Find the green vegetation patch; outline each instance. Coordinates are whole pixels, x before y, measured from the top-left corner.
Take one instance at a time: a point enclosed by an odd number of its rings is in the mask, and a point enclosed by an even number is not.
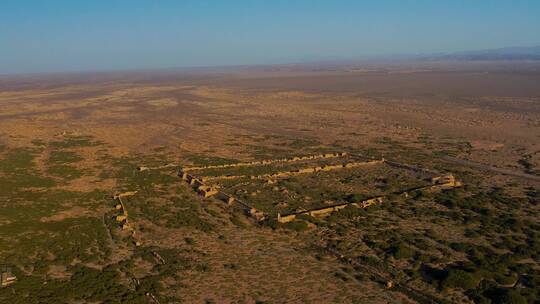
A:
[[[179,177],[167,170],[152,170],[140,172],[136,170],[137,165],[142,163],[146,164],[153,160],[135,158],[124,158],[113,160],[113,171],[111,175],[118,180],[122,191],[138,191],[136,195],[126,199],[126,204],[131,218],[135,221],[139,218],[148,220],[157,225],[169,228],[191,227],[206,232],[213,230],[213,226],[204,219],[205,214],[201,206],[200,198],[182,183]]]
[[[206,232],[213,231],[213,226],[202,218],[203,212],[199,202],[194,202],[192,197],[184,194],[183,195],[168,197],[161,205],[151,201],[145,201],[141,199],[133,198],[129,200],[131,208],[131,210],[135,210],[135,216],[146,219],[156,224],[169,228],[191,227]]]
[[[73,274],[69,280],[48,280],[46,285],[42,278],[37,276],[25,276],[23,273],[17,274],[18,280],[15,286],[17,291],[15,294],[11,288],[0,289],[0,300],[4,303],[52,303],[85,302],[114,303],[127,303],[142,304],[148,302],[145,296],[144,290],[133,290],[124,285],[120,284],[120,273],[115,265],[106,267],[102,270],[81,266],[76,266],[72,269]]]
[[[21,173],[33,169],[34,165],[34,158],[39,154],[40,150],[28,148],[15,148],[17,149],[12,149],[7,152],[0,161],[0,169],[4,174]]]
[[[9,149],[0,159],[0,186],[0,196],[11,197],[16,196],[17,193],[23,189],[28,188],[48,188],[55,185],[55,181],[51,178],[43,177],[35,167],[34,159],[41,150],[26,148]]]
[[[3,201],[0,205],[2,217],[9,221],[1,226],[0,233],[0,258],[5,258],[9,257],[15,261],[26,264],[31,261],[31,257],[40,260],[39,253],[46,254],[48,250],[59,249],[54,253],[57,258],[71,261],[74,258],[92,260],[99,256],[88,247],[97,245],[103,253],[107,250],[104,244],[98,245],[104,238],[104,226],[101,219],[90,217],[77,213],[85,210],[91,212],[99,208],[105,193],[98,191],[84,193],[54,190],[43,192],[22,192],[15,197],[11,197],[9,201]],[[68,204],[80,208],[63,215],[63,212],[69,209]],[[71,254],[71,249],[82,251]]]
[[[79,178],[83,176],[83,172],[78,169],[75,167],[67,165],[57,165],[48,168],[47,171],[48,174],[57,177],[59,177],[65,180],[71,180]]]
[[[59,141],[53,141],[49,143],[50,146],[54,148],[60,148],[65,149],[65,148],[88,147],[93,147],[101,145],[105,144],[104,143],[100,141],[96,141],[90,136],[71,136],[69,137],[65,137],[63,140]]]
[[[68,151],[52,151],[50,154],[49,159],[49,163],[58,164],[62,164],[75,163],[80,161],[84,158],[74,152]]]

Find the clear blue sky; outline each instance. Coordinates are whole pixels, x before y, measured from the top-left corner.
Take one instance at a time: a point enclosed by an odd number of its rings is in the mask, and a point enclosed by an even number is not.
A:
[[[349,59],[369,55],[444,52],[512,46],[540,45],[540,0],[534,0],[336,0],[74,0],[0,0],[0,74],[34,72],[130,69],[195,66],[279,63],[334,59]]]

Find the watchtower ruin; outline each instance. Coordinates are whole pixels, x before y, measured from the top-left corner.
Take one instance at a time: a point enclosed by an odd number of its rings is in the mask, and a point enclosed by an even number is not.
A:
[[[12,273],[12,268],[9,266],[5,265],[1,265],[0,268],[0,286],[2,287],[6,287],[16,282],[16,278]]]

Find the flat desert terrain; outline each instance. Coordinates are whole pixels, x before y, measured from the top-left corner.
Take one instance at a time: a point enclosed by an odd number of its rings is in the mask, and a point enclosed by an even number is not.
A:
[[[404,64],[388,63],[357,65],[295,65],[97,73],[0,76],[0,264],[17,280],[0,290],[1,303],[538,303],[540,296],[540,66],[538,62],[425,62]]]

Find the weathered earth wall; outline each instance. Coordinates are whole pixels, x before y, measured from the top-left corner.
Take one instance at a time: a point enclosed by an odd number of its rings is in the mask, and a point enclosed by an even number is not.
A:
[[[191,171],[209,169],[225,168],[240,167],[250,166],[271,164],[276,163],[286,163],[302,161],[307,160],[312,160],[332,158],[343,157],[349,155],[345,152],[338,153],[322,154],[318,155],[306,156],[301,157],[297,156],[290,158],[257,161],[251,162],[243,162],[231,164],[218,165],[214,165],[194,167],[187,167],[183,168],[183,171]]]
[[[322,166],[299,169],[291,171],[280,172],[255,176],[219,176],[200,178],[188,173],[189,170],[198,170],[212,168],[223,168],[264,164],[269,164],[277,162],[292,162],[301,160],[340,157],[347,155],[346,153],[336,153],[302,157],[294,157],[289,159],[269,160],[258,162],[243,163],[224,165],[184,168],[179,171],[179,174],[185,182],[191,185],[194,190],[205,198],[214,197],[229,204],[236,203],[240,205],[245,209],[247,214],[259,221],[267,219],[267,215],[232,196],[222,191],[218,187],[206,185],[205,182],[218,179],[229,179],[249,177],[251,179],[268,179],[285,177],[302,174],[308,174],[354,168],[371,165],[383,164],[387,164],[393,167],[425,173],[440,174],[439,172],[422,168],[415,166],[385,160],[385,159],[360,162],[354,162],[343,164]],[[379,196],[359,202],[348,202],[335,205],[282,215],[278,213],[277,221],[281,223],[286,223],[295,220],[297,216],[301,215],[320,216],[326,216],[332,213],[343,209],[350,205],[360,208],[366,208],[372,205],[383,203],[387,196]],[[407,190],[401,192],[398,194],[407,196],[411,193],[424,190],[433,191],[463,186],[462,183],[456,180],[452,174],[440,175],[431,177],[431,184],[425,186]]]
[[[284,215],[278,214],[277,219],[279,223],[286,223],[295,220],[297,216],[301,215],[320,216],[326,216],[334,212],[345,208],[350,205],[360,208],[366,208],[372,205],[381,203],[386,200],[386,196],[381,196],[358,202],[349,202],[332,206],[308,210]],[[426,190],[431,191],[435,191],[443,189],[448,189],[462,186],[461,182],[457,181],[453,175],[449,174],[448,175],[433,177],[432,180],[432,184],[426,186],[400,192],[399,195],[404,195],[408,196],[411,192]]]
[[[206,177],[201,178],[202,181],[210,181],[224,179],[238,179],[242,178],[259,179],[263,179],[282,178],[296,175],[307,174],[311,174],[319,172],[324,172],[355,168],[370,165],[383,164],[385,160],[373,160],[375,161],[357,162],[353,162],[344,164],[320,166],[300,169],[289,171],[285,171],[268,174],[259,175],[255,176],[239,175],[235,176],[231,175],[218,176]]]

